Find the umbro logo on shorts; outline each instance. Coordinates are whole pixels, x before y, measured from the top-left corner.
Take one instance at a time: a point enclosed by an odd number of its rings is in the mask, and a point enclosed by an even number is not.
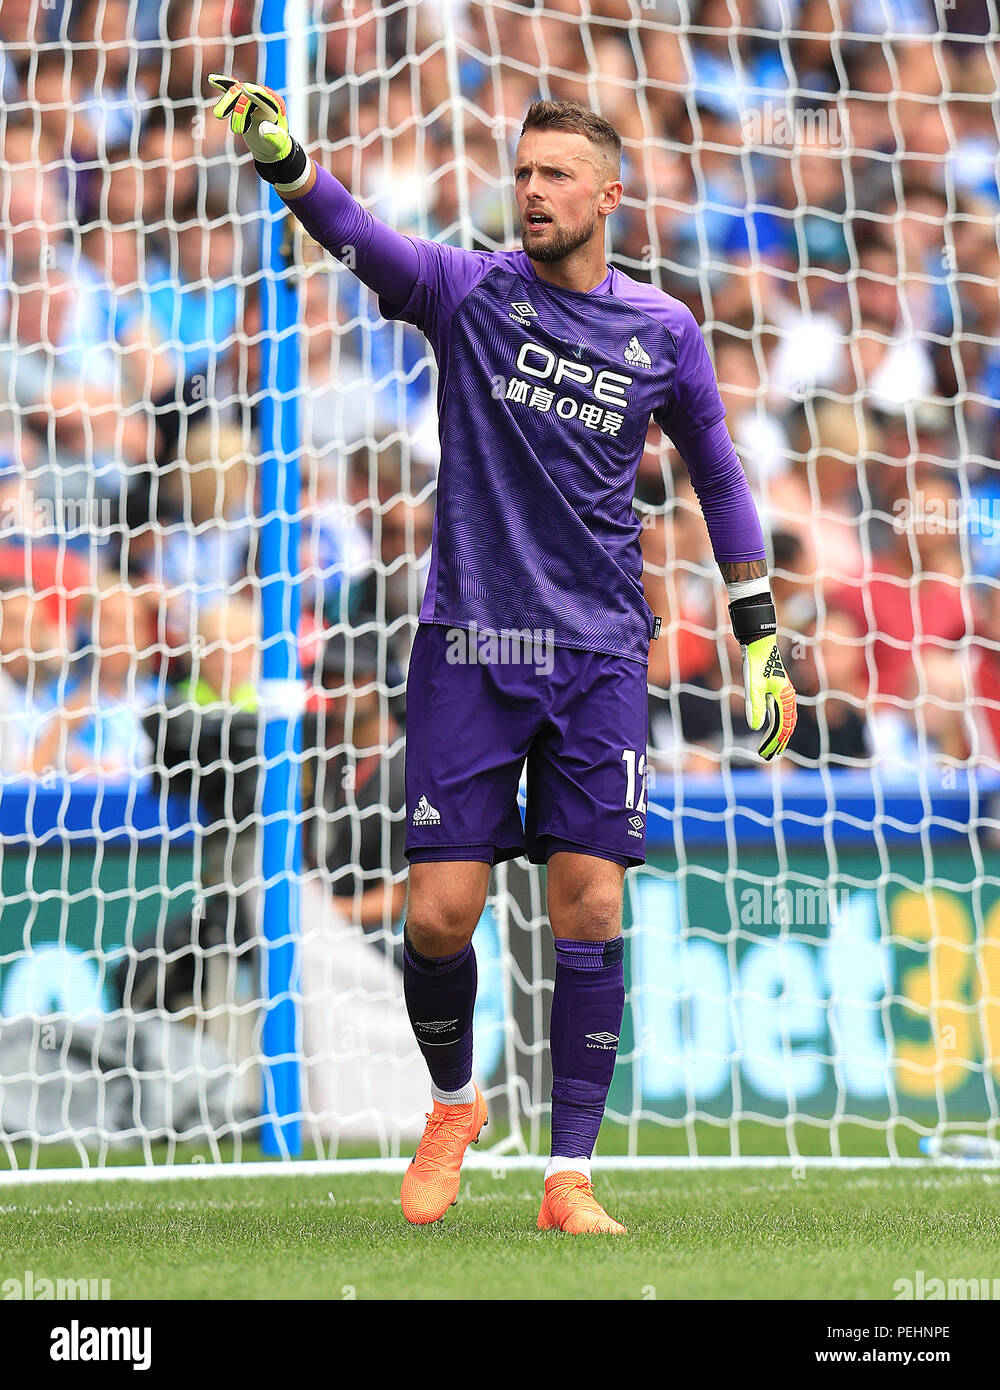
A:
[[[599,1050],[616,1050],[619,1040],[618,1036],[606,1031],[599,1032],[585,1035],[588,1041],[588,1045]]]
[[[440,812],[430,804],[425,795],[421,795],[413,814],[412,821],[413,825],[441,825],[441,820]]]
[[[643,827],[643,818],[639,815],[635,815],[629,818],[629,824],[635,829],[640,831]]]

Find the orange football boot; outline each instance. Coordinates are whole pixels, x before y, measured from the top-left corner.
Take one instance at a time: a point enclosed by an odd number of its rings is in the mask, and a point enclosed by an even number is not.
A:
[[[556,1229],[572,1234],[597,1234],[626,1235],[626,1228],[608,1215],[594,1196],[591,1182],[581,1173],[572,1171],[561,1171],[547,1178],[544,1185],[545,1193],[536,1224],[540,1230]]]
[[[401,1191],[401,1202],[404,1217],[413,1224],[427,1224],[440,1220],[457,1199],[461,1166],[468,1144],[477,1142],[488,1120],[485,1100],[476,1085],[474,1103],[467,1105],[445,1105],[436,1101],[414,1156],[404,1175]]]

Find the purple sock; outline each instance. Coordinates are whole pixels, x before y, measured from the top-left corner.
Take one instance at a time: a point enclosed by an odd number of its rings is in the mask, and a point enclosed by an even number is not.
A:
[[[551,1137],[552,1156],[590,1159],[596,1142],[614,1069],[624,1007],[623,937],[604,942],[590,942],[561,939],[555,940],[556,964],[550,1028],[550,1044],[553,1072]]]
[[[430,1073],[433,1084],[441,1091],[459,1091],[471,1081],[473,1058],[473,1016],[477,987],[476,957],[471,943],[455,954],[437,959],[423,957],[407,940],[404,950],[404,995],[411,1026]]]

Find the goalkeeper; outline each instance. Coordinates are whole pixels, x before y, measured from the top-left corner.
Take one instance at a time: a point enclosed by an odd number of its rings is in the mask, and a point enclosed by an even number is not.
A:
[[[547,867],[547,904],[557,955],[550,1032],[552,1072],[551,1153],[537,1225],[573,1233],[624,1233],[593,1195],[590,1166],[616,1058],[624,1007],[622,900],[625,870],[644,861],[648,651],[657,626],[644,598],[634,484],[651,416],[670,437],[689,471],[729,593],[733,630],[742,647],[747,715],[765,761],[782,755],[795,724],[795,694],[781,664],[760,523],[725,424],[723,407],[701,333],[690,311],[661,291],[606,267],[604,226],[622,199],[620,136],[606,120],[577,103],[536,101],[527,112],[515,159],[515,195],[523,249],[490,254],[400,235],[371,217],[288,133],[284,102],[267,88],[213,75],[222,96],[215,106],[308,232],[378,294],[382,315],[417,325],[437,354],[441,460],[429,574],[408,674],[406,774],[409,883],[403,983],[409,1019],[430,1071],[434,1107],[402,1186],[402,1212],[414,1224],[437,1221],[457,1198],[461,1160],[487,1120],[486,1104],[472,1077],[472,1025],[477,976],[471,937],[485,905],[491,865],[521,854]],[[520,661],[492,661],[476,647],[484,637],[530,634]],[[527,802],[523,825],[516,793],[527,760]]]

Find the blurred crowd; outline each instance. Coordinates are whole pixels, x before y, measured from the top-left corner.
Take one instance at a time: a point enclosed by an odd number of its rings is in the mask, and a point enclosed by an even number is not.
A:
[[[315,3],[309,39],[307,92],[291,94],[290,113],[312,154],[398,230],[486,247],[516,244],[510,169],[524,109],[538,95],[582,100],[613,120],[624,138],[626,198],[610,229],[612,263],[685,301],[705,328],[735,440],[763,518],[784,649],[801,703],[787,768],[879,765],[889,776],[1000,760],[1000,294],[997,77],[987,6],[914,0],[557,0],[553,3]],[[254,5],[236,0],[78,0],[54,6],[10,0],[0,5],[0,382],[0,768],[6,775],[135,777],[155,761],[144,709],[254,709],[260,661],[262,403],[276,383],[262,334],[266,204],[252,167],[210,112],[209,72],[264,78]],[[399,743],[407,659],[426,574],[437,467],[433,366],[417,331],[380,320],[373,295],[288,223],[301,319],[299,648],[321,739],[353,756]],[[636,487],[649,603],[664,623],[650,659],[651,764],[697,771],[751,765],[755,741],[742,716],[742,678],[704,525],[682,465],[652,427]]]

